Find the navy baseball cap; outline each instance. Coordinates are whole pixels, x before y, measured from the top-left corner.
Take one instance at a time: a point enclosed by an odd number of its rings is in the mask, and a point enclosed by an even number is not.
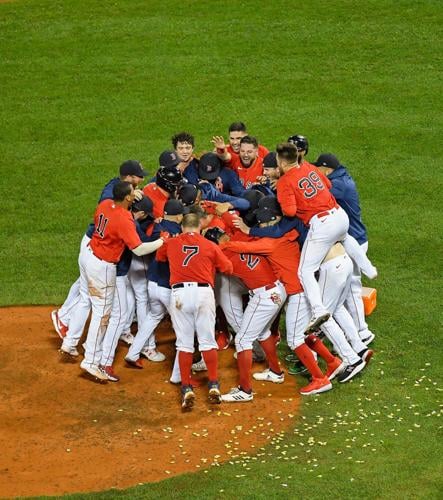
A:
[[[219,175],[222,165],[221,161],[215,153],[210,153],[205,154],[200,158],[198,170],[199,177],[204,180],[212,181],[216,179]]]
[[[195,185],[188,183],[179,188],[179,189],[177,193],[177,197],[185,206],[192,205],[195,203],[198,193],[198,189]]]
[[[263,168],[275,168],[279,167],[277,165],[276,152],[270,152],[264,157],[263,162]]]
[[[224,230],[217,226],[215,226],[206,230],[205,234],[204,232],[204,237],[209,240],[217,244],[219,243],[219,240],[222,235],[226,234]]]
[[[167,215],[177,215],[184,214],[185,212],[185,207],[181,201],[175,199],[171,199],[166,202],[166,203],[164,207],[164,214]]]
[[[167,167],[168,168],[177,167],[177,166],[181,161],[181,160],[178,156],[175,151],[169,150],[170,151],[165,151],[160,154],[159,159],[159,166]]]
[[[152,215],[153,206],[153,202],[150,198],[143,195],[143,197],[139,200],[133,202],[131,208],[133,212],[143,211],[149,215]]]
[[[276,220],[277,216],[279,215],[275,210],[265,207],[258,209],[254,211],[255,216],[258,223],[265,223]]]
[[[313,164],[318,167],[323,166],[321,167],[326,167],[334,169],[338,168],[340,165],[339,159],[334,155],[330,153],[322,153]]]
[[[275,212],[279,215],[282,215],[282,213],[280,205],[276,197],[271,195],[269,195],[264,197],[258,201],[258,209],[266,208],[271,210]]]
[[[120,167],[120,176],[124,176],[133,175],[143,178],[148,175],[146,171],[142,167],[141,163],[135,160],[126,160]]]

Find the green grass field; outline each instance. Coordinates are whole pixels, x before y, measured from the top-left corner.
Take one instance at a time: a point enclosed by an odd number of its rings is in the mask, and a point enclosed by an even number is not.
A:
[[[442,228],[441,219],[442,159],[441,67],[443,10],[439,1],[341,0],[209,1],[20,0],[0,4],[0,160],[1,234],[0,305],[61,303],[77,272],[78,246],[102,187],[126,158],[137,158],[153,173],[159,152],[170,147],[170,135],[185,129],[195,134],[198,151],[209,149],[212,134],[225,134],[229,123],[242,119],[269,149],[296,132],[305,134],[311,142],[310,160],[326,150],[335,153],[350,170],[358,184],[370,242],[370,256],[378,268],[378,306],[369,323],[376,335],[376,355],[363,376],[320,397],[304,400],[301,415],[288,433],[277,437],[260,455],[124,492],[113,491],[89,496],[95,498],[391,498],[442,498],[441,352]]]

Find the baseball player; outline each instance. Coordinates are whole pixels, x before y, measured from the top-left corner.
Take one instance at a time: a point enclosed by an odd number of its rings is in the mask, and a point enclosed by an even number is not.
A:
[[[194,334],[197,334],[199,349],[202,354],[208,369],[209,381],[209,402],[214,403],[221,403],[221,397],[217,369],[218,360],[217,351],[217,344],[215,340],[215,302],[213,289],[215,272],[217,270],[228,274],[232,273],[232,264],[215,244],[205,239],[200,233],[200,222],[197,214],[188,214],[183,217],[182,228],[183,233],[174,238],[168,239],[163,250],[156,253],[158,262],[169,261],[170,268],[171,302],[170,306],[172,323],[177,337],[176,344],[178,352],[182,389],[182,406],[184,410],[192,408],[195,400],[195,394],[190,381],[194,347]]]
[[[169,266],[168,262],[159,262],[154,258],[149,265],[148,272],[149,311],[144,322],[139,325],[137,334],[124,360],[131,366],[138,368],[143,368],[142,360],[140,359],[140,355],[144,356],[149,360],[153,362],[160,362],[166,359],[164,355],[156,350],[155,329],[167,313],[170,313],[170,300],[171,290],[169,282],[170,278]],[[185,208],[179,200],[170,200],[165,204],[163,219],[154,225],[152,234],[154,238],[165,232],[172,236],[182,233],[180,224],[183,218]]]
[[[275,342],[271,337],[270,326],[286,300],[286,292],[284,286],[277,279],[271,266],[265,257],[251,254],[239,254],[225,249],[225,254],[233,264],[233,275],[237,276],[245,284],[250,296],[248,303],[242,315],[241,323],[236,330],[235,342],[239,374],[239,386],[231,390],[228,394],[222,395],[222,401],[231,402],[241,402],[253,400],[251,378],[253,347],[253,342],[258,339],[265,352],[269,368],[252,376],[257,380],[279,383],[284,382],[284,375],[279,364]],[[230,240],[229,235],[218,228],[211,228],[206,231],[205,237],[210,240],[222,244]]]
[[[248,135],[247,129],[246,125],[242,122],[234,122],[229,126],[228,131],[228,139],[229,143],[225,148],[227,153],[232,157],[239,155],[240,146],[240,142],[242,138]],[[268,149],[264,146],[260,144],[258,147],[258,156],[263,158],[269,153]],[[224,153],[224,151],[216,151],[219,153]]]
[[[80,339],[90,311],[90,301],[86,294],[80,295],[80,277],[76,282],[72,285],[69,294],[63,305],[59,310],[52,311],[51,316],[55,329],[63,341],[68,334],[68,328],[70,325],[70,318],[75,314],[78,320],[74,331],[71,326],[70,339],[62,344],[60,351],[65,354],[75,357],[79,355],[76,347]],[[139,199],[141,198],[142,194],[137,188],[147,174],[140,163],[135,160],[126,160],[120,167],[119,172],[119,176],[112,179],[107,183],[102,191],[98,202],[113,198],[113,187],[121,181],[126,181],[131,183]],[[90,224],[82,240],[80,248],[80,254],[87,252],[87,247],[94,231],[94,224]]]
[[[376,270],[359,246],[355,239],[348,234],[349,220],[345,212],[338,204],[329,190],[331,186],[330,181],[315,167],[305,162],[299,165],[297,148],[292,143],[283,143],[277,146],[277,161],[280,169],[281,177],[277,184],[277,197],[282,209],[283,214],[292,217],[296,215],[306,224],[310,227],[301,255],[299,274],[305,292],[311,305],[313,315],[308,326],[309,331],[315,330],[331,316],[322,302],[320,291],[315,274],[330,248],[337,241],[342,241],[347,252],[368,277],[374,278],[378,275]]]
[[[92,307],[92,314],[85,345],[85,356],[80,366],[85,371],[99,380],[108,380],[106,373],[99,365],[101,360],[103,339],[109,319],[115,289],[116,271],[116,264],[119,260],[126,246],[136,254],[140,256],[157,250],[163,243],[162,237],[151,243],[142,243],[136,231],[133,217],[128,209],[134,200],[134,188],[129,182],[117,182],[113,188],[113,200],[105,200],[98,205],[94,218],[95,231],[87,247],[88,251],[83,253],[79,258],[80,274],[80,287],[81,293],[89,297]],[[75,324],[76,315],[70,321]]]
[[[297,148],[298,156],[297,160],[300,165],[306,162],[305,157],[308,153],[309,149],[309,145],[308,140],[305,136],[298,134],[288,137],[287,142],[293,144]]]
[[[331,191],[339,205],[344,209],[348,216],[349,220],[349,234],[355,238],[366,254],[368,247],[368,241],[366,228],[361,219],[361,211],[357,189],[354,181],[347,170],[335,155],[328,153],[322,153],[313,164],[318,167],[321,172],[328,177],[332,184]],[[364,308],[362,297],[362,288],[361,275],[357,266],[354,266],[354,270],[350,288],[350,293],[345,303],[358,329],[359,335],[365,344],[369,344],[376,337],[369,329],[365,319]]]
[[[288,344],[311,374],[312,380],[307,386],[300,389],[302,396],[324,392],[332,389],[332,385],[327,375],[336,369],[336,361],[328,365],[326,375],[322,372],[309,348],[305,342],[304,334],[309,321],[310,308],[303,291],[297,272],[299,265],[300,254],[299,247],[296,241],[298,233],[294,230],[279,238],[260,238],[250,242],[232,241],[224,244],[223,248],[240,253],[248,253],[260,255],[266,255],[278,279],[284,284],[288,297],[286,316],[286,331]],[[278,221],[278,216],[274,211],[267,208],[258,209],[256,216],[258,223],[262,226],[274,224]]]
[[[226,146],[222,137],[213,138],[213,141],[216,146],[217,154],[222,161],[237,174],[244,188],[248,189],[255,185],[260,183],[259,179],[263,176],[263,159],[258,154],[258,142],[256,138],[251,136],[244,136],[240,141],[239,155],[230,155],[226,150]],[[223,155],[218,151],[224,151]]]

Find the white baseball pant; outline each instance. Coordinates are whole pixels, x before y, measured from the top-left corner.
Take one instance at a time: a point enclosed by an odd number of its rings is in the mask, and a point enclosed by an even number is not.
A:
[[[148,287],[147,274],[149,258],[148,256],[139,257],[133,254],[128,276],[129,282],[127,302],[128,306],[128,316],[127,321],[124,327],[124,332],[129,332],[135,311],[138,325],[141,325],[145,319],[148,311]]]

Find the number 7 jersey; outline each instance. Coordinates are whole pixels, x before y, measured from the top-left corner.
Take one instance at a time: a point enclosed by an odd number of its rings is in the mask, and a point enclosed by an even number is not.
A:
[[[189,282],[207,283],[214,287],[215,270],[223,273],[232,274],[233,268],[231,261],[227,258],[216,244],[208,240],[198,233],[183,233],[173,238],[168,239],[165,244],[157,251],[156,260],[160,261],[168,261],[170,268],[170,282],[171,286],[177,283]]]
[[[296,216],[302,220],[307,225],[311,218],[318,213],[331,209],[337,206],[336,200],[330,192],[331,184],[328,178],[317,168],[309,163],[305,161],[300,166],[292,168],[283,175],[279,180],[277,184],[277,198],[281,206],[284,215],[291,217]]]

